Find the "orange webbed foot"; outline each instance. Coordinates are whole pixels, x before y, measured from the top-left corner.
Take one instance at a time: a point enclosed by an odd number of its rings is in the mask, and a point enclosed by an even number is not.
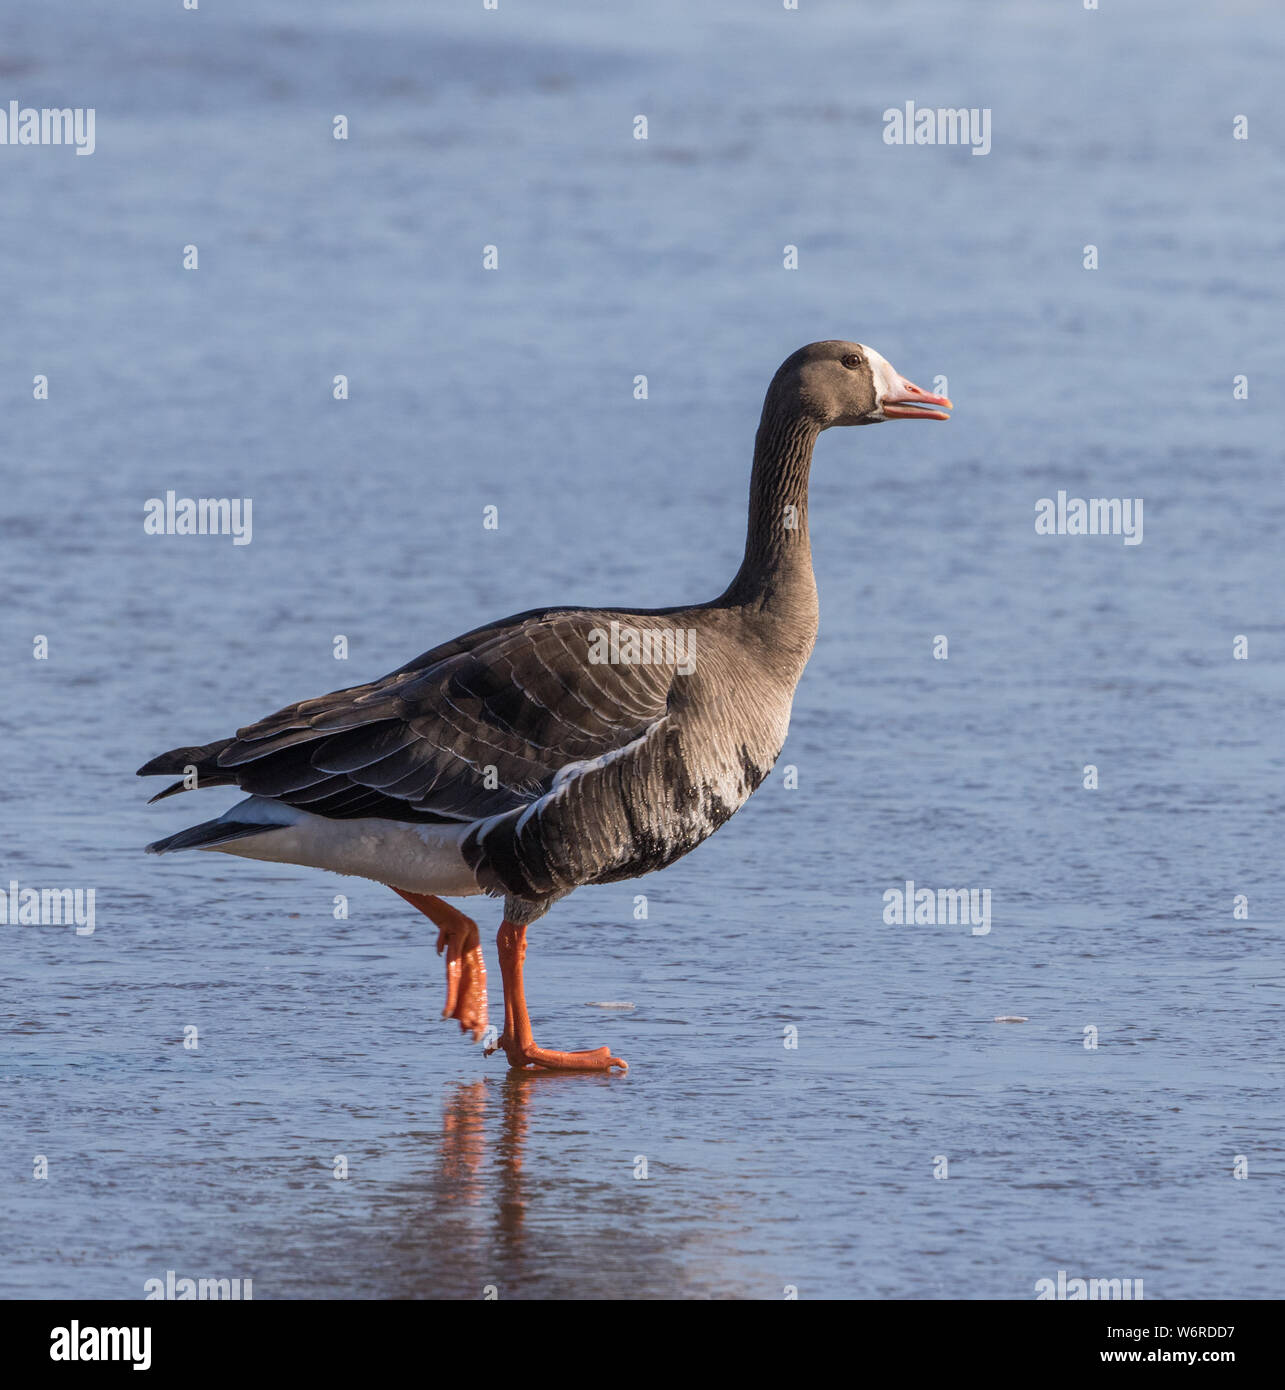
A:
[[[533,1067],[548,1070],[587,1072],[608,1072],[615,1067],[626,1073],[629,1065],[604,1047],[581,1051],[564,1051],[540,1048],[534,1041],[525,1001],[523,970],[526,948],[526,924],[504,920],[496,939],[504,982],[505,1004],[505,1028],[496,1044],[486,1049],[487,1056],[498,1050],[504,1051],[511,1067],[518,1069]]]
[[[431,895],[395,888],[395,892],[440,927],[436,947],[438,955],[446,953],[447,997],[442,1018],[456,1018],[463,1033],[471,1033],[474,1042],[480,1041],[486,1029],[487,1016],[486,972],[476,923],[441,899]]]
[[[456,1018],[463,1033],[471,1033],[474,1041],[480,1041],[487,1026],[486,972],[476,924],[468,920],[468,928],[453,930],[443,927],[438,931],[437,954],[446,953],[447,996],[442,1018]]]
[[[487,1056],[498,1050],[504,1051],[511,1067],[518,1069],[532,1067],[550,1070],[589,1071],[608,1071],[613,1067],[618,1067],[622,1073],[628,1071],[628,1064],[624,1059],[614,1056],[606,1046],[590,1050],[572,1051],[545,1049],[532,1042],[524,1046],[507,1035],[503,1035],[493,1047],[486,1049]]]

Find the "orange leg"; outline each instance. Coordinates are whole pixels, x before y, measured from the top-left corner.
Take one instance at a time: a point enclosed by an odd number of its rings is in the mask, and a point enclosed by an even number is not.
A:
[[[429,918],[439,929],[437,952],[440,956],[446,950],[447,998],[442,1017],[456,1017],[463,1032],[471,1032],[475,1042],[480,1041],[487,1024],[486,972],[476,923],[440,898],[393,888],[399,895]]]
[[[505,921],[498,930],[497,943],[503,978],[505,1005],[505,1029],[496,1045],[488,1049],[486,1055],[498,1049],[503,1050],[513,1068],[533,1067],[561,1070],[608,1071],[614,1066],[626,1072],[629,1065],[622,1059],[612,1056],[606,1047],[583,1051],[566,1051],[543,1049],[535,1043],[524,998],[523,965],[526,949],[526,926]]]

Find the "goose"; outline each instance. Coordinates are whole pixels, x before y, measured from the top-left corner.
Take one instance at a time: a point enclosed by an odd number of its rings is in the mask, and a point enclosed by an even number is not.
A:
[[[827,340],[804,346],[781,363],[768,388],[755,440],[744,561],[721,596],[696,606],[621,610],[566,606],[530,610],[474,629],[372,682],[298,702],[209,744],[176,748],[145,763],[138,775],[179,775],[153,802],[195,788],[235,786],[248,795],[226,813],[150,844],[155,855],[196,849],[356,875],[387,885],[438,927],[437,954],[446,953],[447,997],[443,1012],[477,1043],[487,1032],[486,973],[477,923],[445,900],[482,894],[504,899],[497,948],[503,980],[504,1026],[484,1052],[504,1051],[511,1067],[605,1073],[628,1065],[606,1047],[576,1051],[543,1048],[534,1041],[522,983],[527,927],[580,885],[625,881],[664,868],[693,850],[741,807],[772,769],[786,738],[794,692],[814,645],[819,618],[808,531],[808,485],[813,446],[822,429],[904,419],[946,420],[953,403],[904,379],[878,352],[855,341]]]

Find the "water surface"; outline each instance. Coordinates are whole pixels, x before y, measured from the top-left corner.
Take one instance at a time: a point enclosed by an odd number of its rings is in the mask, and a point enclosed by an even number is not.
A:
[[[1281,447],[1280,15],[1265,5],[804,4],[434,5],[275,2],[120,15],[107,2],[20,8],[0,21],[0,99],[97,108],[97,150],[2,149],[3,411],[4,882],[95,888],[96,930],[4,926],[0,1295],[137,1298],[153,1276],[252,1278],[255,1297],[766,1297],[1030,1298],[1044,1276],[1141,1277],[1148,1298],[1274,1296],[1281,1279]],[[290,700],[365,680],[484,620],[549,602],[667,605],[717,594],[739,561],[752,433],[769,374],[800,343],[833,335],[868,341],[924,386],[944,374],[958,410],[949,426],[830,432],[816,451],[812,527],[823,624],[779,769],[728,828],[660,877],[580,892],[532,929],[527,980],[537,1038],[551,1047],[610,1046],[632,1062],[628,1077],[512,1076],[438,1019],[444,985],[430,927],[382,886],[204,855],[144,860],[142,844],[231,804],[216,791],[150,808],[132,769],[165,747],[216,738]],[[905,103],[992,108],[992,153],[884,145],[882,110]],[[1034,503],[1056,493],[1145,498],[1145,541],[1035,536]],[[143,535],[143,504],[163,493],[253,498],[253,542]],[[884,924],[883,893],[905,882],[991,890],[993,930]],[[497,1012],[496,904],[479,905]]]

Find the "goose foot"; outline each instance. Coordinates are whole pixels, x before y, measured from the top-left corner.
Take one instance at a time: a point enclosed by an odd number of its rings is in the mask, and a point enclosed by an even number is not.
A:
[[[524,1046],[503,1034],[495,1045],[485,1050],[486,1057],[498,1050],[504,1051],[512,1068],[536,1067],[553,1070],[607,1071],[614,1066],[625,1072],[629,1071],[626,1060],[613,1056],[606,1046],[591,1050],[569,1051],[545,1049],[532,1042]]]
[[[505,1009],[505,1028],[496,1044],[485,1051],[486,1057],[498,1050],[504,1051],[511,1067],[518,1069],[532,1067],[555,1070],[607,1072],[614,1066],[627,1073],[628,1063],[613,1055],[607,1047],[580,1051],[566,1051],[541,1048],[534,1041],[524,998],[523,965],[526,950],[525,925],[505,921],[499,930],[497,942],[504,985]]]
[[[442,1018],[456,1018],[463,1033],[471,1033],[474,1042],[480,1041],[487,1026],[486,972],[476,923],[438,897],[393,889],[397,893],[423,913],[440,928],[436,948],[438,955],[446,954],[447,996]]]
[[[473,1041],[480,1041],[487,1025],[486,971],[476,924],[470,921],[463,931],[454,933],[445,928],[440,928],[436,949],[439,956],[446,952],[447,998],[442,1018],[456,1018],[463,1032],[472,1034]]]

